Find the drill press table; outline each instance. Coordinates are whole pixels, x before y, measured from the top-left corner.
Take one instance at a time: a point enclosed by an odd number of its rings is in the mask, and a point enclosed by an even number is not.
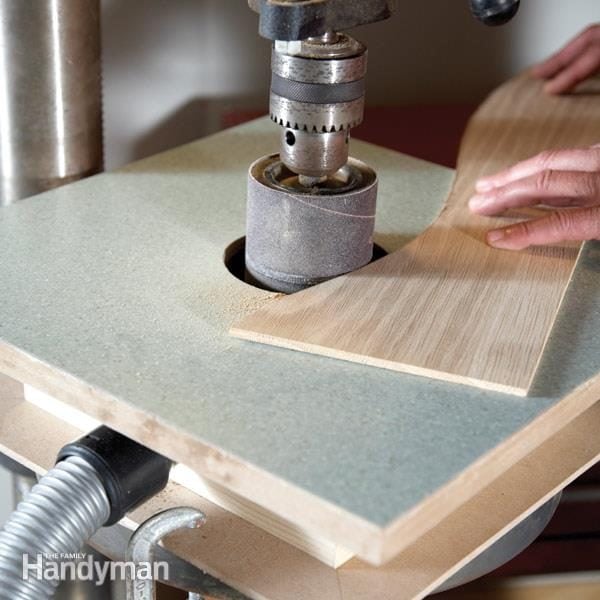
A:
[[[557,434],[600,399],[599,363],[600,297],[599,244],[587,244],[529,397],[521,398],[243,342],[229,337],[228,326],[273,297],[238,280],[224,266],[225,249],[244,234],[246,169],[253,159],[274,149],[277,137],[268,120],[260,120],[183,147],[7,207],[0,212],[0,371],[52,395],[310,532],[327,537],[376,566],[393,558]],[[453,171],[356,141],[352,154],[375,167],[381,180],[376,242],[391,252],[420,232],[435,216],[450,188]],[[530,503],[543,500],[551,487]]]

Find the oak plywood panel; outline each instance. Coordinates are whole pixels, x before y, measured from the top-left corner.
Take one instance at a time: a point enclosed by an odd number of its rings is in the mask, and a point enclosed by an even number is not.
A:
[[[556,98],[544,95],[539,82],[522,76],[508,82],[491,95],[472,118],[463,139],[455,184],[439,217],[422,235],[391,255],[356,272],[287,297],[279,297],[235,325],[230,331],[237,337],[366,364],[519,395],[526,395],[575,266],[580,245],[572,244],[531,249],[517,253],[489,248],[484,239],[486,230],[524,218],[522,213],[492,219],[471,214],[467,204],[476,179],[548,148],[590,146],[600,140],[600,103],[596,94]]]

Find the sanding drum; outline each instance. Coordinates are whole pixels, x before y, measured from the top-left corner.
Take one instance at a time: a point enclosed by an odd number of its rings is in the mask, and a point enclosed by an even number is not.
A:
[[[377,189],[377,178],[375,172],[365,164],[352,158],[331,177],[309,188],[300,182],[300,177],[285,166],[278,155],[272,155],[255,161],[249,171],[247,207],[246,271],[247,281],[265,288],[285,293],[293,293],[339,275],[353,271],[369,263],[373,255],[373,242]]]

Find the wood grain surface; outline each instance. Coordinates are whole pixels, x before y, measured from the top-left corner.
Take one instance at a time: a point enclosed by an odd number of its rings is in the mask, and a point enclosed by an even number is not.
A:
[[[356,558],[336,570],[231,513],[173,481],[158,495],[125,517],[121,524],[132,530],[152,515],[171,507],[192,506],[204,512],[209,519],[202,529],[178,533],[167,540],[167,548],[182,558],[226,582],[250,597],[262,600],[372,600],[411,600],[423,598],[464,565],[474,558],[600,458],[600,439],[596,434],[600,426],[600,404],[596,403],[562,430],[517,463],[504,474],[418,539],[384,567],[374,567]],[[82,430],[31,403],[3,391],[4,380],[0,375],[0,451],[41,475],[52,467],[59,448],[83,434]]]
[[[507,82],[488,98],[471,120],[463,140],[454,187],[439,217],[422,235],[393,254],[358,271],[288,297],[278,298],[233,326],[231,333],[237,337],[284,347],[518,395],[526,396],[577,260],[579,245],[574,243],[531,249],[516,253],[491,248],[483,241],[486,230],[541,213],[543,209],[519,211],[494,219],[472,215],[467,204],[477,179],[549,148],[590,146],[600,140],[600,103],[595,92],[567,97],[550,97],[542,93],[541,84],[524,75]]]

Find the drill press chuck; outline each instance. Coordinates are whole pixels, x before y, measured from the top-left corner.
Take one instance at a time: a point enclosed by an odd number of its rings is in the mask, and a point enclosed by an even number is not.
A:
[[[272,55],[272,76],[270,100],[271,119],[281,127],[280,154],[285,165],[296,173],[312,177],[331,176],[346,164],[348,157],[349,130],[362,122],[364,112],[365,80],[367,65],[367,51],[365,46],[352,38],[343,34],[331,33],[315,40],[311,39],[300,42],[275,42]]]

